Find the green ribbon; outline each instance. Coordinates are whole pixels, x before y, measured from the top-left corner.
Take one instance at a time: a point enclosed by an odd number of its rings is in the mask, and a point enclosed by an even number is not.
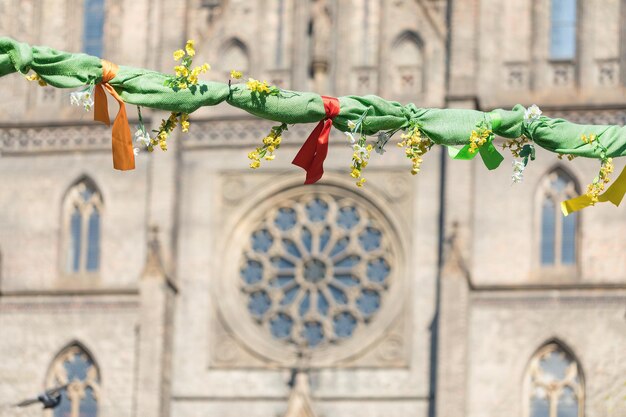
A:
[[[483,145],[479,147],[478,152],[482,159],[484,164],[489,170],[493,170],[499,167],[504,158],[495,147],[492,142],[493,142],[493,134]],[[459,160],[472,160],[478,153],[470,151],[470,144],[466,144],[463,148],[459,149],[447,145],[449,155],[452,159]],[[487,114],[491,127],[492,131],[499,128],[502,123],[502,119],[499,113],[494,111]]]

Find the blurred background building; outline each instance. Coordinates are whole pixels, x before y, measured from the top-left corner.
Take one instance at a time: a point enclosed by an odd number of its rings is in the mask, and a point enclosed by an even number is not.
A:
[[[563,161],[540,149],[522,184],[511,185],[510,159],[492,173],[478,162],[450,161],[437,147],[426,155],[422,171],[414,178],[404,154],[391,143],[384,157],[373,155],[364,189],[357,189],[347,171],[351,151],[338,131],[333,133],[325,178],[316,185],[303,187],[304,172],[289,163],[313,126],[290,126],[277,159],[252,173],[246,157],[272,126],[224,105],[194,113],[190,133],[172,138],[169,151],[139,154],[135,172],[112,170],[109,129],[91,121],[92,115],[70,105],[69,92],[36,85],[15,74],[0,81],[0,416],[95,417],[285,417],[496,417],[626,417],[626,209],[603,204],[564,219],[557,203],[584,191],[599,169],[596,161]],[[172,53],[191,37],[198,45],[197,61],[213,65],[209,79],[226,81],[232,68],[284,88],[335,95],[374,94],[423,107],[494,108],[537,103],[547,115],[587,123],[623,125],[626,121],[626,0],[0,0],[0,33],[26,42],[105,57],[115,63],[173,72]],[[69,383],[55,412],[9,406],[42,390]],[[154,127],[168,114],[144,109],[145,120]]]

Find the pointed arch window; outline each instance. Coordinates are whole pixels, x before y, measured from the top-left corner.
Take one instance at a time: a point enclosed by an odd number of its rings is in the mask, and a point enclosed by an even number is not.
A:
[[[221,49],[221,60],[220,58],[221,66],[224,71],[230,71],[231,69],[235,69],[244,73],[245,74],[249,73],[250,69],[250,65],[249,52],[246,44],[237,38],[232,38],[223,45]]]
[[[65,386],[61,391],[61,403],[47,416],[54,417],[98,417],[98,405],[100,398],[100,376],[99,371],[92,357],[79,344],[72,344],[57,355],[50,368],[46,383],[49,388]]]
[[[540,231],[540,263],[542,267],[558,266],[571,267],[577,264],[577,243],[579,231],[579,224],[578,213],[573,213],[568,216],[564,216],[560,208],[560,202],[574,197],[579,194],[578,186],[575,180],[562,169],[556,169],[545,176],[540,189],[540,216],[541,222]]]
[[[92,181],[86,178],[77,182],[68,192],[65,203],[65,213],[66,219],[65,224],[66,232],[65,247],[66,257],[65,268],[66,272],[73,274],[98,272],[100,264],[101,218],[103,204],[100,192]]]
[[[87,54],[101,57],[103,54],[103,47],[104,29],[105,13],[104,6],[105,0],[85,0],[84,3],[83,28],[83,51]]]
[[[581,370],[579,365],[572,355],[559,344],[554,341],[543,346],[534,356],[529,365],[526,380],[526,391],[527,417],[584,417],[584,387]]]
[[[423,92],[424,88],[424,67],[423,42],[417,33],[411,32],[406,32],[399,35],[392,47],[392,58],[395,74],[393,75],[394,81],[394,90],[397,95],[415,95]]]
[[[551,0],[550,31],[550,58],[554,60],[572,60],[576,57],[577,17],[577,0]]]

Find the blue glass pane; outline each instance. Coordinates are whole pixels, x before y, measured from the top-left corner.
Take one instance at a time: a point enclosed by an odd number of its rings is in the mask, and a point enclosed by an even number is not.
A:
[[[280,313],[270,321],[270,329],[273,336],[277,338],[282,339],[289,337],[291,333],[293,326],[293,320],[287,315],[283,313]]]
[[[574,391],[569,387],[565,387],[561,393],[558,402],[557,413],[557,417],[578,417],[578,400]]]
[[[303,266],[303,276],[305,280],[313,284],[317,284],[326,278],[326,274],[327,270],[326,264],[322,261],[318,259],[312,259],[305,262]]]
[[[75,208],[71,216],[70,223],[70,236],[71,240],[70,245],[70,251],[71,271],[76,272],[80,271],[81,244],[82,228],[82,216],[78,208]]]
[[[81,380],[85,380],[87,376],[87,371],[92,365],[91,361],[90,361],[83,355],[75,354],[71,360],[64,362],[64,366],[67,373],[68,381]]]
[[[255,284],[262,280],[263,274],[263,267],[261,263],[257,261],[249,260],[246,263],[245,267],[241,269],[240,273],[242,278],[246,284]]]
[[[296,211],[290,208],[280,208],[275,219],[275,225],[281,230],[285,231],[293,228],[297,222],[297,215]]]
[[[303,245],[309,253],[312,252],[312,235],[309,229],[303,227],[301,234],[302,243]]]
[[[323,316],[327,316],[329,307],[329,303],[324,294],[318,291],[317,308],[318,312]]]
[[[356,255],[351,255],[341,259],[336,262],[335,263],[335,267],[340,268],[347,268],[352,267],[356,265],[360,262],[360,257]]]
[[[288,253],[297,258],[301,258],[302,256],[295,242],[290,239],[283,239],[282,241],[284,249],[288,252],[286,253]]]
[[[335,316],[333,322],[334,327],[334,331],[337,336],[341,338],[346,338],[351,336],[356,328],[357,322],[356,318],[351,314],[347,312],[343,312]]]
[[[328,289],[329,289],[332,296],[337,303],[341,304],[345,304],[349,301],[348,300],[347,296],[341,289],[334,285],[328,285]]]
[[[382,237],[382,233],[378,230],[371,227],[367,227],[359,236],[359,240],[363,249],[367,251],[371,251],[379,248],[381,244]]]
[[[331,233],[330,232],[330,227],[326,226],[320,235],[320,245],[319,250],[320,252],[324,250],[329,242]]]
[[[67,417],[71,416],[71,402],[68,396],[67,389],[63,389],[61,392],[61,401],[59,405],[54,409],[54,417]]]
[[[335,243],[335,245],[328,256],[332,257],[342,252],[348,245],[350,241],[349,237],[345,237],[340,239]]]
[[[251,238],[252,242],[252,247],[255,252],[265,253],[269,250],[273,243],[273,238],[271,234],[267,230],[263,229],[253,233]]]
[[[542,210],[541,241],[541,265],[550,265],[555,263],[555,229],[556,231],[555,219],[556,209],[552,199],[546,198],[543,203]]]
[[[376,292],[372,290],[363,290],[360,297],[358,298],[356,302],[358,309],[362,312],[364,316],[370,316],[380,308],[380,295]]]
[[[376,283],[383,283],[389,275],[390,271],[390,267],[386,260],[382,258],[379,258],[368,262],[367,267],[366,273],[369,280]]]
[[[300,304],[299,309],[299,313],[302,318],[309,310],[310,306],[310,293],[311,292],[307,291]]]
[[[320,199],[316,198],[310,202],[306,206],[306,211],[309,218],[311,222],[317,222],[325,220],[327,214],[329,209],[328,204]]]
[[[553,59],[573,59],[576,55],[576,40],[577,0],[552,0],[551,15],[550,57]]]
[[[85,0],[84,5],[83,45],[84,52],[88,54],[101,57],[103,53],[104,16],[104,0]]]
[[[543,389],[539,389],[541,392],[531,398],[531,404],[530,417],[550,417],[550,406],[548,398]]]
[[[85,183],[83,183],[83,188],[80,194],[84,202],[89,202],[95,191],[89,186]]]
[[[304,324],[303,332],[302,336],[307,342],[308,346],[313,347],[317,345],[324,340],[324,334],[323,329],[321,323],[317,322],[308,322]]]
[[[353,228],[358,223],[360,218],[357,211],[355,207],[345,207],[340,209],[337,220],[337,224],[341,227],[348,230]]]
[[[577,213],[573,213],[562,218],[562,264],[567,265],[572,265],[576,263],[576,235]]]
[[[268,294],[264,291],[258,291],[251,294],[249,298],[248,308],[251,314],[256,317],[261,317],[268,311],[271,306],[271,300]]]
[[[281,305],[288,305],[292,303],[300,289],[300,286],[296,285],[285,292],[285,293],[282,300],[281,301]]]
[[[335,274],[335,279],[342,284],[346,286],[355,286],[359,284],[359,280],[357,278],[350,274]]]
[[[540,366],[543,372],[548,375],[551,379],[556,380],[561,380],[565,378],[567,367],[570,365],[571,361],[567,358],[563,352],[555,351],[540,360]]]
[[[97,404],[92,387],[85,387],[85,396],[81,399],[79,411],[80,413],[79,417],[97,417]]]
[[[86,269],[89,271],[97,271],[99,268],[100,242],[100,218],[99,213],[95,207],[89,218],[88,227],[88,235],[87,262]]]

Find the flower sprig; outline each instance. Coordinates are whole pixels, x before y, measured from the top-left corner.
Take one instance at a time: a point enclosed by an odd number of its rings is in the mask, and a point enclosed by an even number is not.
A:
[[[81,106],[87,111],[91,111],[94,105],[94,96],[93,92],[95,88],[93,84],[84,87],[82,90],[70,93],[70,101],[71,105]]]
[[[260,94],[261,95],[270,95],[275,96],[280,94],[280,89],[275,86],[271,86],[265,81],[262,82],[253,78],[249,78],[246,84],[247,87],[251,92]]]
[[[273,126],[270,132],[263,140],[263,145],[259,147],[254,151],[249,153],[248,157],[251,161],[250,168],[255,169],[259,168],[261,164],[259,160],[264,159],[268,161],[274,160],[275,156],[274,152],[279,148],[282,140],[282,133],[288,129],[287,123],[282,123],[281,125]]]
[[[475,130],[473,130],[470,136],[469,142],[470,145],[469,152],[473,154],[477,152],[480,147],[486,143],[489,139],[493,137],[493,133],[492,131],[486,122],[482,121],[477,125]]]
[[[516,158],[523,158],[520,160],[515,160],[512,162],[513,170],[512,179],[513,183],[521,183],[523,180],[523,173],[530,160],[535,160],[535,148],[530,139],[524,135],[519,138],[511,139],[502,144],[502,149],[508,148],[513,156]]]
[[[368,165],[372,150],[374,149],[373,145],[366,143],[367,139],[366,135],[363,132],[363,123],[367,114],[372,107],[369,107],[356,121],[348,121],[347,125],[350,131],[345,133],[350,146],[352,147],[353,151],[350,168],[351,170],[350,174],[352,178],[356,179],[356,185],[361,188],[367,180],[362,175],[364,170]],[[358,138],[354,136],[358,134]]]
[[[183,132],[187,133],[189,129],[189,114],[178,112],[172,112],[168,119],[163,119],[158,130],[152,130],[156,133],[155,137],[150,139],[150,143],[146,146],[151,153],[157,145],[164,151],[167,151],[167,140],[172,131],[178,126],[179,120]]]
[[[166,80],[164,85],[171,88],[175,91],[188,89],[194,94],[198,88],[199,75],[205,73],[211,69],[210,65],[208,63],[192,68],[193,58],[196,54],[193,40],[188,40],[184,50],[180,49],[174,52],[173,55],[175,61],[182,61],[174,67],[175,77],[171,77]]]
[[[421,125],[415,121],[411,121],[409,127],[406,132],[401,135],[402,141],[397,144],[398,147],[405,149],[405,156],[412,161],[411,175],[415,175],[420,171],[423,160],[422,156],[431,149],[434,144],[434,142],[423,133],[421,129]]]
[[[605,187],[610,181],[610,174],[614,171],[614,167],[612,158],[608,157],[608,149],[600,142],[595,134],[590,134],[588,135],[582,135],[581,140],[585,143],[593,146],[595,152],[599,153],[601,161],[601,166],[597,177],[595,177],[592,183],[587,186],[586,194],[590,197],[592,206],[599,201],[599,195],[604,191]]]
[[[44,87],[48,85],[45,80],[42,79],[37,73],[33,73],[33,74],[25,76],[26,80],[31,81],[37,81],[39,85],[39,86]]]

